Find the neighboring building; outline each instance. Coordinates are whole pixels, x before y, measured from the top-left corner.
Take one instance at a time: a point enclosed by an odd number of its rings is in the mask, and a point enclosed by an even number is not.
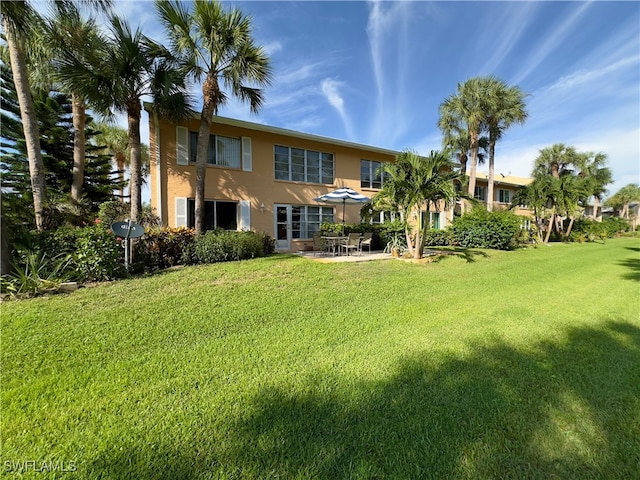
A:
[[[212,127],[205,190],[206,205],[205,222],[207,230],[215,228],[261,231],[275,237],[278,250],[296,250],[312,244],[312,236],[324,221],[342,222],[342,205],[318,204],[314,198],[343,186],[349,187],[371,198],[381,187],[381,179],[375,172],[381,162],[393,161],[399,152],[249,122],[214,116]],[[195,173],[195,151],[200,118],[195,118],[176,125],[164,120],[159,120],[150,112],[151,204],[165,227],[194,226]],[[345,211],[345,223],[359,223],[361,205],[347,205]]]
[[[508,175],[506,176],[498,173],[494,175],[494,187],[493,210],[509,209],[515,193],[521,187],[530,184],[533,180],[532,178],[518,177]],[[487,196],[488,194],[488,175],[479,171],[476,175],[476,184],[474,197],[482,202],[486,208],[488,202]],[[533,211],[524,204],[513,209],[513,212],[518,215],[533,217]]]

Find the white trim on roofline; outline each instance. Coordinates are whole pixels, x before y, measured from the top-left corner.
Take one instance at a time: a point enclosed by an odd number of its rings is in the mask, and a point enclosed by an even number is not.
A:
[[[308,133],[299,132],[292,130],[255,123],[226,117],[214,116],[213,123],[243,128],[251,130],[292,137],[300,139],[362,150],[385,155],[397,156],[400,152],[388,149],[341,140]],[[144,102],[144,108],[148,113],[152,111],[150,102]],[[192,117],[194,119],[199,119],[199,115]]]

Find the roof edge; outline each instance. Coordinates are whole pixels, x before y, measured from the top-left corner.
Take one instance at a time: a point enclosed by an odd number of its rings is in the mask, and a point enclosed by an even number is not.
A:
[[[324,136],[296,131],[279,127],[275,127],[263,124],[219,116],[213,116],[213,122],[225,125],[239,127],[257,131],[287,136],[307,140],[337,145],[349,148],[364,150],[386,155],[396,156],[401,153],[398,151],[373,146]],[[152,102],[143,102],[144,109],[149,113],[152,113]],[[194,115],[192,119],[199,119],[199,115]]]

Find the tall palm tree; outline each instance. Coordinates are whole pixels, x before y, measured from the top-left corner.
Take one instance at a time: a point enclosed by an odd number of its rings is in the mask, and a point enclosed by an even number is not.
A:
[[[263,103],[263,92],[259,87],[269,86],[271,78],[271,69],[269,60],[263,48],[255,44],[251,32],[251,19],[237,9],[227,10],[216,0],[199,1],[192,4],[193,10],[178,1],[156,0],[156,8],[170,42],[172,52],[181,59],[189,75],[197,82],[202,82],[203,105],[200,118],[196,157],[195,231],[201,234],[204,230],[204,196],[207,152],[213,117],[228,99],[223,87],[243,101],[248,101],[252,112],[258,112]]]
[[[60,2],[53,10],[53,14],[47,23],[45,33],[46,37],[40,41],[46,44],[48,53],[52,57],[71,55],[81,58],[89,55],[94,49],[99,48],[100,40],[94,18],[84,19],[76,5],[71,2]],[[86,111],[87,105],[84,97],[73,88],[73,84],[68,85],[63,74],[54,68],[51,76],[65,93],[70,94],[72,103],[72,112],[74,132],[73,175],[71,187],[71,199],[77,202],[81,199],[84,181],[85,159],[85,145]],[[55,61],[47,65],[57,65]]]
[[[28,158],[35,217],[35,223],[38,231],[44,230],[45,226],[44,212],[47,199],[44,164],[39,143],[40,135],[32,97],[27,65],[27,56],[25,50],[30,31],[41,19],[27,2],[4,2],[0,11],[5,37],[9,51],[12,72],[20,108],[20,112],[24,133]]]
[[[485,115],[484,97],[485,92],[483,83],[479,77],[475,77],[457,85],[457,93],[449,96],[442,102],[439,108],[440,115],[439,126],[444,131],[454,131],[465,132],[469,136],[471,156],[468,189],[469,196],[473,196],[475,190],[477,165],[479,146],[479,139],[482,132]]]
[[[135,221],[139,218],[142,207],[141,196],[142,174],[142,154],[140,136],[140,124],[143,96],[150,95],[154,97],[154,108],[162,115],[173,118],[190,114],[183,73],[176,68],[168,51],[147,37],[138,29],[134,32],[125,21],[117,17],[111,17],[110,22],[111,35],[102,37],[99,46],[85,56],[75,55],[71,52],[61,58],[59,68],[69,85],[87,100],[97,112],[108,118],[112,118],[115,111],[127,113],[130,159],[131,220]]]
[[[489,166],[487,200],[487,210],[492,212],[494,195],[494,171],[495,149],[497,141],[501,139],[506,130],[516,123],[523,124],[528,115],[525,106],[525,94],[518,86],[509,86],[497,77],[488,76],[481,78],[484,88],[485,94],[483,98],[485,114],[484,123],[489,134]]]

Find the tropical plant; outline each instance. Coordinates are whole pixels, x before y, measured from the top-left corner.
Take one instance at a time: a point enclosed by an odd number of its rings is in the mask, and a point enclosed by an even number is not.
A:
[[[570,234],[575,218],[594,190],[590,181],[589,171],[584,160],[592,154],[578,153],[575,148],[561,144],[556,144],[541,150],[539,156],[535,159],[533,173],[534,181],[515,196],[513,204],[524,203],[533,206],[537,219],[540,235],[546,222],[546,234],[542,241],[548,242],[554,227],[560,239],[566,239]],[[569,225],[565,232],[563,218],[569,218]]]
[[[55,58],[59,56],[72,55],[82,59],[90,55],[94,49],[99,47],[100,40],[94,18],[84,19],[75,2],[57,2],[52,15],[47,21],[38,43],[43,47],[44,55],[50,58]],[[85,131],[87,119],[85,98],[77,90],[72,83],[67,83],[64,74],[53,67],[57,65],[57,61],[40,61],[38,65],[45,65],[49,67],[45,69],[46,78],[39,81],[44,82],[49,82],[53,79],[59,89],[71,96],[74,138],[72,180],[70,192],[71,200],[80,201],[83,189],[85,164]],[[95,5],[101,5],[106,12],[109,8],[110,2],[94,2]]]
[[[223,87],[243,101],[248,101],[252,112],[257,112],[263,104],[263,91],[259,87],[269,86],[271,78],[271,69],[268,58],[263,48],[255,44],[251,32],[251,19],[237,9],[227,10],[216,0],[194,2],[191,8],[179,1],[156,0],[156,8],[175,56],[179,58],[188,75],[196,81],[202,83],[203,104],[197,144],[196,161],[195,226],[196,234],[204,232],[204,194],[207,154],[213,116],[217,114],[219,107],[227,102],[228,96]]]
[[[494,195],[494,173],[495,149],[497,141],[501,139],[505,131],[514,124],[518,123],[523,124],[527,116],[524,99],[525,95],[518,86],[509,86],[501,80],[493,76],[488,76],[481,79],[484,85],[485,93],[483,98],[485,115],[483,120],[489,135],[489,166],[487,196],[487,210],[492,212]]]
[[[126,183],[124,175],[125,170],[130,164],[130,157],[129,138],[127,130],[118,126],[105,123],[98,123],[95,127],[98,132],[95,138],[95,143],[101,151],[110,155],[116,167],[120,182],[120,198],[123,202],[125,197],[124,190]],[[141,169],[142,183],[145,183],[145,179],[149,175],[150,161],[148,145],[141,143]]]
[[[445,134],[469,139],[469,148],[471,153],[468,192],[470,196],[474,195],[475,187],[480,134],[481,135],[485,118],[485,107],[483,98],[486,92],[481,78],[475,77],[457,85],[457,93],[449,96],[442,102],[439,108],[440,117],[438,124]]]
[[[34,25],[42,20],[28,2],[4,2],[0,11],[5,37],[9,52],[12,73],[19,105],[26,146],[36,228],[41,232],[44,228],[44,210],[47,199],[47,195],[45,179],[45,171],[39,142],[40,138],[37,119],[33,103],[27,65],[28,58],[26,48],[30,32]]]
[[[190,113],[188,98],[186,94],[185,79],[181,70],[175,68],[174,60],[167,50],[142,34],[139,28],[133,32],[125,21],[117,17],[110,17],[110,36],[102,36],[100,41],[93,51],[81,56],[71,50],[59,59],[57,67],[68,85],[85,98],[92,107],[106,118],[113,118],[114,111],[127,112],[130,158],[131,220],[137,220],[141,212],[142,154],[140,135],[140,123],[142,107],[141,98],[146,95],[151,95],[154,99],[154,111],[169,118],[179,118]]]
[[[611,170],[605,166],[607,159],[607,154],[600,152],[595,154],[590,152],[583,155],[580,166],[581,170],[579,175],[584,181],[584,188],[588,197],[593,197],[593,219],[599,222],[602,218],[598,215],[598,211],[604,195],[607,191],[606,186],[611,183],[613,179]],[[588,198],[586,198],[584,204],[588,205]]]
[[[460,195],[455,188],[454,182],[460,181],[461,174],[454,169],[455,165],[451,160],[447,151],[431,151],[428,156],[422,157],[411,151],[407,150],[398,155],[396,162],[384,164],[383,168],[387,178],[383,187],[372,200],[377,208],[400,210],[405,221],[405,235],[409,252],[415,258],[422,258],[427,231],[430,227],[428,218],[423,222],[418,221],[418,227],[414,231],[411,224],[406,220],[412,217],[419,219],[423,211],[428,216],[432,205],[437,212],[451,208]]]
[[[629,207],[632,202],[640,202],[640,187],[636,184],[628,184],[620,189],[613,195],[606,200],[605,204],[615,209],[618,213],[620,217],[629,220],[630,215],[629,212]]]

